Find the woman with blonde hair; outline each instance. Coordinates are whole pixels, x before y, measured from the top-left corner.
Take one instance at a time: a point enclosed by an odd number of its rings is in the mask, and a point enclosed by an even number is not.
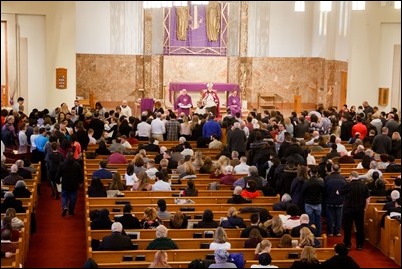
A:
[[[157,217],[157,212],[155,208],[152,207],[148,207],[144,209],[144,214],[143,218],[140,223],[144,230],[145,229],[154,229],[160,225],[162,225],[162,221]]]
[[[224,229],[225,228],[219,227],[217,228],[216,229],[214,235],[214,239],[212,243],[210,244],[209,249],[214,249],[212,250],[221,249],[229,250],[231,247],[231,243],[227,242],[228,238],[228,237]]]
[[[266,229],[269,237],[277,237],[275,238],[282,237],[286,232],[286,231],[283,227],[283,223],[282,219],[278,216],[275,216],[271,219],[266,221],[262,226],[262,227]]]
[[[220,226],[224,228],[247,228],[242,217],[237,216],[238,211],[237,210],[235,207],[230,207],[228,211],[227,218],[222,220],[221,221]]]
[[[150,182],[150,180],[146,172],[145,171],[141,171],[138,175],[138,181],[134,183],[131,189],[132,190],[137,191],[149,191],[152,189],[152,185]]]
[[[171,266],[167,263],[168,259],[168,256],[166,251],[160,250],[156,252],[155,255],[154,261],[150,264],[148,268],[171,268]]]
[[[307,246],[302,250],[300,260],[298,261],[294,261],[291,267],[289,268],[309,268],[313,269],[318,268],[316,269],[321,268],[320,262],[318,260],[314,248],[310,246]]]
[[[257,260],[258,260],[259,255],[261,255],[263,253],[270,253],[272,246],[271,242],[267,239],[263,239],[260,243],[258,243],[255,249],[255,255],[254,259]]]
[[[195,152],[193,161],[192,163],[195,169],[198,171],[203,165],[204,164],[202,151],[199,150]]]
[[[224,174],[225,172],[225,167],[229,165],[230,165],[230,158],[227,157],[227,156],[221,155],[223,156],[220,156],[217,162],[220,164],[221,172],[221,174]]]
[[[305,227],[303,227],[300,231],[299,247],[303,248],[304,247],[308,246],[315,247],[320,247],[320,243],[319,242],[315,237],[314,235],[309,228]]]
[[[126,187],[124,183],[123,185],[121,174],[117,172],[115,172],[112,177],[112,181],[109,187],[109,190],[117,190],[122,191],[126,189]]]
[[[187,141],[190,140],[191,134],[191,124],[189,123],[189,119],[187,115],[183,116],[183,121],[184,122],[180,123],[180,136],[185,137]]]

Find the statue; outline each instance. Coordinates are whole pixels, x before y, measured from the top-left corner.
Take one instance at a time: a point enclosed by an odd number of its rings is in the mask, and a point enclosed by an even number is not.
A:
[[[177,7],[176,10],[176,32],[177,40],[186,41],[187,37],[187,33],[189,16],[189,12],[188,7]]]
[[[221,14],[219,2],[213,1],[208,4],[206,12],[206,22],[207,22],[206,26],[207,32],[207,36],[209,41],[214,41],[214,42],[218,41],[219,34],[220,28],[220,20]]]

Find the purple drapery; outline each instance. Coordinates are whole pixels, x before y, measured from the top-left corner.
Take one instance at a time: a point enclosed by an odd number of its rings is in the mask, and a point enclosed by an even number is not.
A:
[[[169,41],[170,44],[168,46],[172,48],[219,48],[222,46],[221,41],[221,36],[218,37],[218,41],[214,42],[210,42],[207,37],[206,22],[206,6],[188,6],[190,12],[189,17],[189,27],[187,31],[187,37],[186,41],[177,40],[176,22],[177,18],[176,13],[176,7],[171,8],[169,22],[170,22],[169,27],[170,36]],[[189,53],[185,50],[178,50],[175,52],[171,52],[174,50],[169,50],[165,48],[164,54],[192,54],[194,53]],[[199,26],[197,29],[194,29],[194,9],[197,8],[198,14],[197,19]],[[221,19],[221,32],[223,28]]]

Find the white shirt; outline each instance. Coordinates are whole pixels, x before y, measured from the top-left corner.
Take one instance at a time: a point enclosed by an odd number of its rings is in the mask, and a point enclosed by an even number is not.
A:
[[[89,139],[89,141],[88,145],[96,145],[96,141],[97,143],[96,139],[92,136],[88,135]]]
[[[169,183],[165,182],[162,180],[158,180],[157,182],[152,185],[152,191],[171,191],[171,187]]]
[[[137,130],[136,135],[140,137],[150,137],[151,131],[151,125],[146,122],[142,122],[137,125]]]
[[[258,264],[259,265],[251,265],[250,269],[251,268],[278,268],[278,266],[272,265],[264,265],[266,266],[262,265]]]
[[[19,131],[18,135],[19,141],[19,145],[22,146],[26,146],[28,145],[27,136],[25,131]]]
[[[31,152],[37,148],[35,143],[35,139],[40,135],[38,134],[32,134],[30,138],[31,145],[30,150],[31,148]]]
[[[126,186],[134,186],[132,185],[136,182],[138,182],[138,178],[137,178],[135,173],[132,175],[131,176],[126,173],[125,172],[124,178],[126,182]]]
[[[127,105],[126,107],[119,106],[121,107],[121,114],[126,116],[128,118],[132,116],[132,112],[131,108]]]
[[[133,148],[132,147],[130,143],[127,141],[123,141],[125,142],[121,144],[125,147],[123,148],[129,149]]]
[[[158,173],[158,169],[154,167],[150,168],[145,171],[150,179],[155,179],[155,175],[157,171]]]
[[[220,249],[224,249],[228,250],[231,249],[231,243],[227,242],[223,243],[219,243],[214,242],[210,243],[209,249],[214,250]]]
[[[307,165],[316,165],[316,161],[314,157],[315,156],[313,156],[309,153],[307,156]]]
[[[154,134],[161,135],[166,133],[166,130],[165,125],[160,118],[155,118],[157,119],[152,120],[151,125],[151,133]]]
[[[234,168],[235,175],[236,174],[248,174],[249,170],[249,165],[248,165],[245,163],[241,163],[237,165]]]

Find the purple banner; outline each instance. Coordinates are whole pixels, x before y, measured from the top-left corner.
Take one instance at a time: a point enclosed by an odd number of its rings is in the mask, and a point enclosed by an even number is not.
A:
[[[209,12],[211,20],[218,17],[210,14],[218,14],[219,18],[214,21],[219,25],[219,30],[215,32],[215,37],[217,41],[209,41],[208,34],[211,35],[211,30],[208,33],[207,24],[207,6],[196,6],[190,5],[187,7],[172,7],[168,13],[168,18],[165,18],[165,27],[165,37],[164,55],[207,55],[226,56],[226,51],[225,42],[222,42],[221,38],[226,38],[226,33],[225,16],[226,10],[221,11],[223,5],[219,4],[219,9],[212,9],[216,12],[214,13]],[[209,23],[211,29],[213,29],[211,26],[214,23]]]

